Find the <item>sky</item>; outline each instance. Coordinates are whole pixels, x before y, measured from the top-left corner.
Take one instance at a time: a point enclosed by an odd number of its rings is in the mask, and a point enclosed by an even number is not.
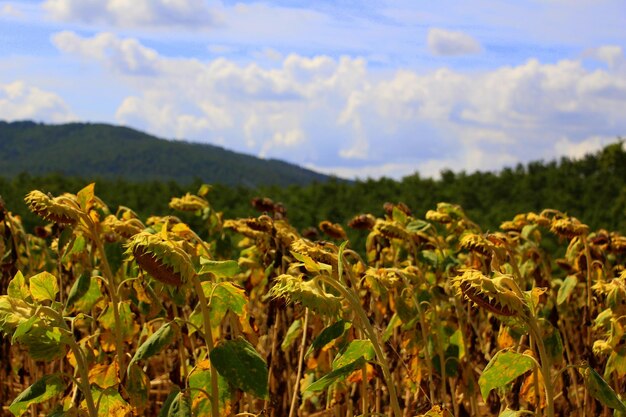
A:
[[[417,172],[423,177],[437,177],[443,169],[468,172],[492,170],[536,160],[550,160],[564,156],[577,158],[626,136],[626,0],[393,0],[279,0],[275,1],[149,0],[24,0],[0,2],[0,121],[31,120],[48,123],[101,122],[129,126],[163,138],[207,143],[265,158],[282,159],[314,170],[347,178],[400,178]]]

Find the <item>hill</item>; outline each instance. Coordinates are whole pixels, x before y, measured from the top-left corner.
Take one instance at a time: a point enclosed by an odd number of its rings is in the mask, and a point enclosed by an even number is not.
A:
[[[74,123],[59,125],[48,125],[26,121],[9,123],[0,121],[0,173],[5,176],[13,176],[25,172],[35,176],[54,173],[83,178],[124,179],[130,181],[175,181],[181,183],[191,183],[195,178],[205,182],[254,187],[261,185],[304,185],[317,181],[324,182],[330,177],[278,160],[266,160],[230,151],[213,145],[164,140],[130,128],[103,124]]]

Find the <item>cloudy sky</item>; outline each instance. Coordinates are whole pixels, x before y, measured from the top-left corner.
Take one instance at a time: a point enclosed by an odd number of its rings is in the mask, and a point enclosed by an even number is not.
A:
[[[399,178],[417,171],[423,176],[435,176],[444,168],[460,171],[491,170],[532,160],[583,155],[626,135],[626,2],[622,0],[526,0],[504,1],[478,0],[280,0],[276,1],[146,0],[25,0],[0,2],[0,119],[11,121],[27,119],[54,123],[85,121],[124,124],[164,138],[210,143],[265,158],[279,158],[323,172],[359,178],[387,176]]]

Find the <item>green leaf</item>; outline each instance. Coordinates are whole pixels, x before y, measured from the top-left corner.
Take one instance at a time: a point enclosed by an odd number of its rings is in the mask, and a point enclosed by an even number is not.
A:
[[[168,417],[168,414],[171,406],[174,401],[178,396],[180,392],[180,388],[176,385],[172,386],[172,390],[165,400],[162,407],[159,412],[158,417]]]
[[[191,401],[188,392],[178,392],[170,404],[166,417],[192,417],[191,406]]]
[[[247,340],[240,337],[235,340],[223,341],[211,351],[210,356],[211,362],[220,374],[229,382],[237,388],[261,398],[266,398],[268,394],[268,371],[267,366],[264,360]]]
[[[130,414],[132,408],[121,396],[116,388],[108,388],[104,390],[97,388],[92,388],[92,395],[96,404],[98,404],[98,417],[125,417]]]
[[[31,295],[28,287],[26,284],[25,279],[21,271],[18,271],[13,278],[8,284],[7,295],[13,298],[18,299],[25,301]]]
[[[81,297],[75,300],[74,303],[75,308],[79,311],[87,314],[91,312],[92,309],[101,298],[103,297],[98,280],[98,278],[91,276],[89,282],[89,286],[87,292]]]
[[[135,364],[128,369],[128,377],[125,384],[126,389],[129,397],[129,401],[132,406],[139,409],[145,408],[149,403],[150,379],[140,366]]]
[[[229,282],[222,282],[214,285],[209,282],[203,282],[202,284],[205,294],[210,301],[210,308],[221,315],[219,318],[220,321],[227,310],[232,310],[235,314],[240,315],[244,314],[248,299],[243,288],[237,286]]]
[[[175,333],[175,324],[171,322],[162,326],[154,333],[138,348],[129,364],[129,371],[131,366],[138,361],[146,359],[158,353],[166,346],[172,343]]]
[[[543,338],[547,353],[550,358],[552,364],[560,364],[563,360],[563,351],[564,349],[561,337],[559,332],[551,323],[546,320],[542,320],[542,327],[544,331],[544,336]]]
[[[54,301],[59,290],[57,278],[53,275],[45,271],[31,277],[29,281],[31,296],[37,301]]]
[[[88,272],[84,272],[75,281],[68,295],[68,298],[66,304],[66,309],[70,307],[77,301],[81,299],[88,291],[91,284],[91,277]]]
[[[121,242],[114,242],[110,243],[106,243],[104,246],[106,257],[109,263],[112,273],[116,274],[122,265],[124,261],[124,254],[125,250]]]
[[[394,206],[392,212],[392,219],[396,222],[400,223],[401,225],[405,225],[408,219],[407,215],[401,210]]]
[[[620,346],[615,348],[611,353],[607,361],[604,374],[604,378],[609,379],[611,374],[616,371],[618,378],[623,378],[626,374],[626,346]]]
[[[489,393],[493,389],[503,387],[533,368],[536,364],[531,358],[525,355],[511,351],[498,351],[487,365],[484,370],[478,381],[483,399],[486,399]]]
[[[281,349],[283,352],[288,350],[297,338],[301,335],[302,331],[302,321],[298,319],[293,322],[288,329],[281,345]]]
[[[457,329],[450,337],[450,345],[456,346],[458,350],[458,358],[462,360],[465,355],[465,348],[463,339],[462,334],[460,329]]]
[[[202,274],[211,273],[218,277],[232,277],[240,272],[240,268],[237,262],[233,260],[222,261],[218,261],[210,260],[204,257],[200,257],[200,262],[201,266],[197,272],[198,274]]]
[[[332,369],[335,370],[343,367],[355,361],[361,357],[368,361],[374,358],[375,354],[371,341],[367,340],[352,340],[332,362]]]
[[[118,311],[122,338],[125,340],[131,339],[133,335],[134,319],[133,321],[134,315],[131,310],[130,305],[131,301],[123,301],[118,304]],[[115,331],[116,325],[114,314],[113,304],[111,302],[108,306],[106,311],[98,319],[104,328],[108,330]]]
[[[413,233],[416,232],[423,231],[427,229],[431,226],[430,223],[427,222],[423,220],[413,220],[406,225],[406,230]]]
[[[566,278],[561,285],[558,290],[557,297],[557,305],[560,305],[566,301],[574,290],[578,282],[576,275],[571,275],[566,277]]]
[[[365,358],[361,357],[356,360],[340,368],[336,369],[332,371],[313,383],[306,387],[304,391],[320,391],[325,389],[332,384],[337,381],[345,378],[357,369],[361,368],[366,362]]]
[[[189,376],[189,388],[201,388],[205,390],[211,386],[211,374],[209,366],[209,361],[201,361]],[[193,407],[193,414],[199,416],[210,415],[211,409],[210,397],[208,397],[206,393],[199,390],[190,390]],[[231,395],[231,391],[229,383],[225,378],[218,374],[218,384],[219,410],[223,412],[230,401]]]
[[[28,333],[24,334],[18,338],[16,338],[19,343],[25,345],[31,358],[35,360],[41,360],[50,361],[62,357],[67,353],[66,344],[62,339],[62,333],[58,328],[50,327],[40,320],[29,329]]]
[[[39,319],[35,314],[27,320],[19,324],[16,328],[11,340],[11,343],[14,344],[19,338],[27,333]]]
[[[66,385],[59,374],[53,374],[45,376],[26,389],[13,400],[9,407],[9,411],[15,416],[20,416],[28,409],[31,404],[37,404],[47,400],[65,391]]]
[[[394,313],[389,322],[387,327],[384,332],[382,336],[382,340],[385,344],[393,335],[393,333],[394,329],[402,324],[401,321],[400,317],[395,313]]]
[[[320,349],[325,346],[332,341],[342,336],[352,325],[351,323],[343,320],[340,320],[335,323],[325,328],[313,341],[311,345],[307,351],[305,356],[307,356],[316,350]]]
[[[71,255],[80,253],[84,251],[86,246],[86,241],[83,235],[78,235],[74,240],[67,248],[65,252],[62,257],[62,261],[64,261]]]
[[[615,392],[601,376],[592,368],[588,366],[582,370],[579,370],[583,377],[585,385],[590,395],[599,401],[604,405],[610,408],[615,409],[623,413],[626,413],[626,405],[620,400]]]

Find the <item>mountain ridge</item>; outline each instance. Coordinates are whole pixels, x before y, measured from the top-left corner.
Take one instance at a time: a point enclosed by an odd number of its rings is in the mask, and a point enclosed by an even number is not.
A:
[[[229,150],[215,145],[163,139],[129,127],[98,123],[79,122],[54,125],[28,121],[5,122],[0,120],[0,175],[13,176],[25,172],[34,175],[57,173],[70,176],[92,178],[123,179],[133,181],[155,180],[160,181],[172,180],[186,184],[200,178],[203,182],[254,187],[264,185],[304,185],[316,182],[324,182],[332,177],[286,162],[275,159],[263,159]]]

